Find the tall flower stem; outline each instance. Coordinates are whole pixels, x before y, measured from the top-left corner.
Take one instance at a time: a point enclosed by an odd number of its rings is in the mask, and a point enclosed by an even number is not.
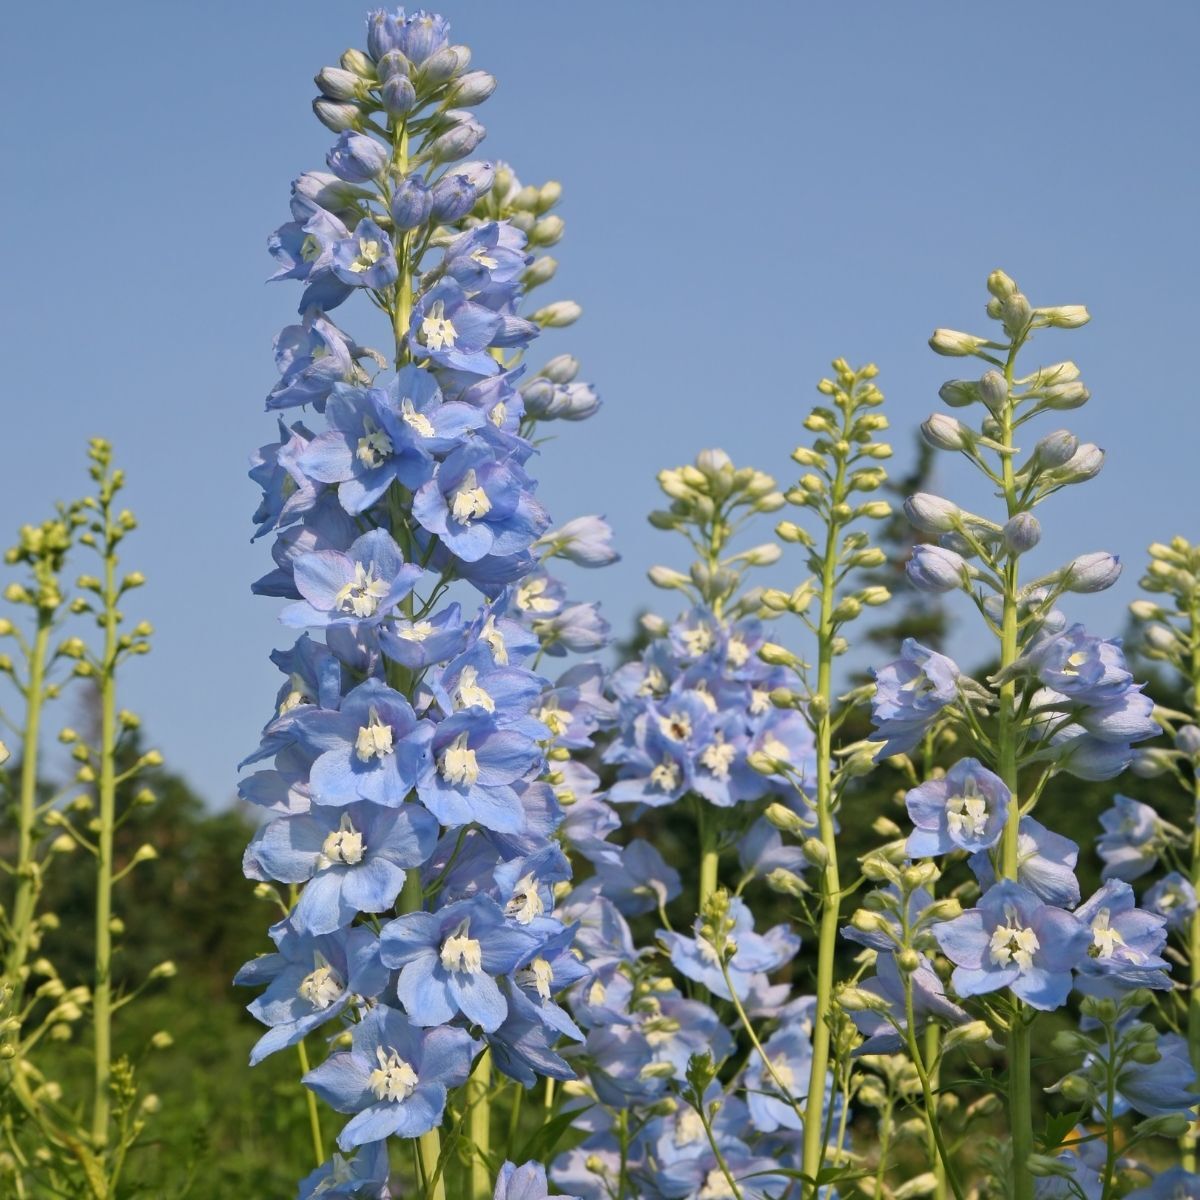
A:
[[[469,1134],[473,1150],[471,1165],[471,1200],[490,1200],[493,1191],[491,1172],[488,1159],[491,1149],[491,1110],[489,1101],[492,1075],[490,1052],[486,1051],[479,1058],[467,1087],[467,1101],[470,1107]]]
[[[820,892],[821,911],[817,949],[816,1006],[813,1023],[811,1067],[805,1104],[803,1174],[815,1182],[823,1165],[825,1145],[823,1108],[830,1047],[834,965],[841,893],[833,812],[833,694],[832,667],[834,652],[838,541],[842,526],[835,512],[846,505],[846,459],[840,455],[832,483],[820,582],[820,609],[817,629],[818,661],[816,688],[810,707],[816,716],[816,804],[819,839],[824,850]],[[849,431],[853,411],[847,406],[843,414],[843,437]],[[812,1182],[810,1195],[816,1197],[819,1188]]]
[[[34,860],[34,831],[36,812],[41,712],[45,696],[44,680],[51,627],[51,614],[39,608],[37,629],[29,656],[26,698],[26,717],[22,740],[22,756],[18,814],[18,854],[15,869],[16,879],[12,923],[14,938],[5,967],[5,976],[13,990],[11,1005],[14,1012],[20,1008],[22,989],[20,976],[28,953],[40,883],[37,865]]]
[[[1034,1181],[1026,1162],[1033,1149],[1031,1075],[1031,1025],[1021,1002],[1017,1000],[1008,1042],[1008,1098],[1013,1157],[1013,1200],[1033,1200]],[[1007,679],[1000,688],[997,743],[998,773],[1016,799],[1019,795],[1015,690],[1015,679]],[[1003,573],[1004,588],[1000,644],[1000,669],[1002,673],[1016,661],[1018,645],[1018,603],[1019,577],[1017,556],[1010,552]],[[1000,422],[1003,493],[1010,519],[1020,508],[1013,464],[1013,412],[1011,398],[1005,402]],[[1003,837],[1002,872],[1006,879],[1017,880],[1019,863],[1018,841],[1021,806],[1019,801],[1011,804]],[[1011,397],[1015,359],[1024,339],[1014,336],[1004,367],[1005,382]]]
[[[929,1022],[924,1032],[924,1055],[932,1092],[936,1094],[940,1085],[940,1069],[939,1058],[940,1052],[941,1030],[936,1024]],[[930,1130],[929,1160],[936,1182],[933,1194],[935,1200],[945,1200],[947,1193],[947,1177],[946,1166]]]
[[[427,1181],[432,1181],[422,1200],[446,1200],[444,1174],[436,1172],[442,1149],[440,1130],[436,1127],[417,1138],[417,1150],[421,1176]],[[400,901],[399,909],[401,914],[423,911],[424,902],[419,871],[414,869],[407,873]],[[474,1109],[471,1116],[474,1121]]]
[[[97,868],[95,914],[95,948],[93,994],[94,1076],[92,1139],[100,1147],[107,1141],[111,1107],[110,1086],[112,1047],[112,923],[113,847],[116,813],[116,751],[117,731],[116,671],[119,646],[119,624],[116,544],[120,536],[112,518],[112,478],[101,479],[100,502],[104,544],[103,610],[104,646],[99,669],[100,719],[98,806],[96,844]]]

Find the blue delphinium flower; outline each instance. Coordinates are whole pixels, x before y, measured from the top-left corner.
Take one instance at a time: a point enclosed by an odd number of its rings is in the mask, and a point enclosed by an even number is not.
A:
[[[993,847],[1002,835],[1012,795],[1004,782],[975,759],[966,757],[954,765],[943,778],[930,780],[909,791],[906,796],[907,810],[916,828],[907,841],[906,852],[913,858],[940,855],[955,849],[977,852]]]
[[[1078,969],[1077,987],[1086,994],[1117,997],[1136,988],[1169,989],[1172,984],[1167,974],[1171,965],[1159,954],[1166,942],[1166,918],[1137,907],[1132,887],[1122,880],[1109,880],[1074,912],[1074,916],[1091,930],[1092,944]]]
[[[495,979],[510,973],[539,946],[537,936],[509,921],[495,902],[483,896],[450,904],[435,913],[417,912],[397,918],[386,925],[380,934],[380,954],[386,966],[401,969],[396,992],[414,1024],[436,1025],[448,1022],[460,1013],[487,1032],[494,1032],[504,1021],[509,1007]]]
[[[1162,823],[1153,809],[1148,805],[1119,794],[1114,799],[1112,807],[1101,814],[1100,821],[1105,833],[1097,840],[1097,852],[1105,864],[1101,874],[1104,879],[1121,879],[1129,882],[1149,872],[1157,862],[1163,845],[1164,833]]]
[[[395,1009],[381,1006],[371,1009],[352,1031],[351,1049],[335,1053],[304,1077],[304,1083],[339,1112],[355,1114],[339,1134],[338,1144],[344,1151],[394,1135],[417,1137],[440,1124],[449,1088],[465,1083],[476,1047],[468,1032],[444,1025],[430,1030],[419,1029]]]
[[[1200,1174],[1192,1173],[1179,1165],[1153,1175],[1150,1184],[1127,1193],[1126,1200],[1200,1200]]]
[[[1017,881],[1049,905],[1071,909],[1080,902],[1080,888],[1075,873],[1080,848],[1073,841],[1046,828],[1030,816],[1021,816],[1018,827],[1018,852]],[[971,855],[968,861],[981,887],[986,890],[995,882],[996,876],[991,854],[982,851]]]
[[[268,988],[248,1006],[250,1013],[270,1028],[252,1048],[250,1059],[252,1065],[279,1049],[299,1042],[305,1035],[343,1013],[356,996],[374,997],[381,993],[387,982],[387,972],[379,959],[378,942],[370,930],[361,927],[319,936],[298,933],[288,922],[281,922],[270,931],[278,947],[275,953],[263,955],[245,964],[234,979],[235,985],[250,986],[266,983]]]
[[[1167,930],[1181,931],[1197,910],[1197,899],[1195,891],[1189,880],[1179,872],[1169,872],[1147,890],[1143,898],[1146,908],[1165,918]]]
[[[382,913],[393,906],[403,886],[407,868],[419,867],[429,856],[437,839],[437,822],[427,811],[412,803],[394,809],[364,802],[334,808],[314,806],[306,813],[278,818],[260,829],[246,851],[244,866],[247,877],[305,884],[290,921],[300,933],[327,934],[350,924],[359,912]]]
[[[389,1166],[386,1140],[365,1144],[349,1160],[336,1152],[331,1161],[323,1165],[309,1175],[301,1182],[298,1200],[322,1200],[326,1197],[357,1197],[367,1200],[391,1200],[392,1194],[388,1187]]]
[[[900,659],[875,671],[876,691],[872,701],[872,715],[876,736],[886,743],[879,753],[880,758],[906,752],[915,747],[940,712],[957,698],[960,670],[953,661],[910,638],[903,642]]]
[[[942,952],[956,965],[951,981],[959,997],[969,997],[1007,988],[1037,1009],[1051,1010],[1062,1006],[1071,990],[1073,973],[1086,955],[1091,940],[1088,928],[1067,912],[1048,906],[1028,889],[1004,879],[985,892],[976,908],[932,928]]]

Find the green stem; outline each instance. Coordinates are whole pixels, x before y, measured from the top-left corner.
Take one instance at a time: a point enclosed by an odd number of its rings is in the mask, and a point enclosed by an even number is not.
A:
[[[5,967],[5,976],[13,989],[10,1004],[12,1012],[20,1010],[23,987],[21,976],[31,941],[37,900],[40,889],[40,875],[34,857],[34,838],[39,760],[41,711],[44,700],[44,680],[51,624],[50,615],[39,610],[37,630],[29,658],[26,723],[23,733],[18,819],[18,849],[12,923],[13,941]]]
[[[937,1025],[930,1021],[924,1032],[924,1050],[925,1062],[932,1065],[927,1068],[932,1091],[936,1094],[940,1086],[940,1047],[941,1031]],[[947,1193],[946,1169],[934,1139],[930,1137],[928,1152],[930,1164],[936,1180],[936,1184],[933,1195],[935,1200],[945,1200]]]
[[[491,1172],[488,1160],[491,1149],[491,1112],[490,1101],[491,1067],[490,1052],[484,1050],[467,1085],[467,1099],[470,1106],[469,1133],[473,1148],[470,1172],[471,1178],[470,1200],[491,1200],[493,1190]]]
[[[441,1139],[440,1130],[436,1127],[420,1137],[417,1142],[417,1151],[421,1172],[425,1180],[432,1181],[425,1193],[424,1200],[446,1200],[444,1177],[439,1173],[434,1177],[441,1154]],[[422,911],[424,903],[419,871],[414,868],[407,872],[400,900],[400,912],[404,914]]]
[[[116,799],[116,745],[117,735],[116,674],[118,647],[118,594],[110,496],[103,497],[106,544],[104,566],[104,650],[100,673],[101,725],[99,751],[100,773],[98,793],[98,811],[94,981],[93,988],[94,1080],[92,1138],[98,1149],[107,1143],[110,1118],[110,1089],[112,1042],[112,917],[113,851]]]
[[[720,1169],[731,1191],[732,1200],[742,1200],[743,1194],[729,1168],[712,1129],[709,1116],[704,1106],[703,1097],[698,1097],[699,1103],[693,1106],[700,1118],[708,1141]]]
[[[324,1149],[317,1098],[315,1093],[310,1088],[305,1088],[306,1101],[311,1135],[316,1165],[320,1166],[324,1163],[326,1156]],[[297,1045],[297,1052],[302,1075],[307,1075],[310,1069],[310,1062],[305,1042],[303,1038]]]
[[[1031,1033],[1021,1002],[1017,999],[1008,1045],[1009,1113],[1012,1144],[1014,1200],[1034,1200],[1034,1179],[1026,1163],[1033,1149],[1031,1063]],[[1018,878],[1020,805],[1016,751],[1017,735],[1015,680],[1009,679],[1000,688],[997,739],[998,773],[1013,794],[1003,838],[1002,875],[1012,881]],[[1008,668],[1017,659],[1018,622],[1017,602],[1019,583],[1017,556],[1009,554],[1004,570],[1004,590],[1001,626],[1000,670]],[[1008,517],[1015,515],[1019,507],[1012,453],[1002,453],[1002,482]],[[1012,405],[1010,400],[1002,410],[1001,444],[1010,451],[1013,445]],[[1023,338],[1014,338],[1003,372],[1011,395],[1015,360]]]
[[[915,1032],[915,1016],[911,975],[903,973],[906,1024],[905,1033],[910,1057],[916,1070],[922,1089],[924,1103],[923,1108],[928,1134],[943,1166],[947,1180],[956,1200],[963,1200],[963,1193],[954,1170],[948,1149],[943,1139],[937,1114],[936,1103],[933,1087]]]
[[[1110,1200],[1115,1183],[1117,1160],[1115,1113],[1117,1070],[1116,1058],[1117,1052],[1117,1037],[1115,1027],[1111,1023],[1106,1025],[1107,1048],[1105,1106],[1104,1115],[1105,1165],[1102,1180],[1102,1200]]]
[[[821,576],[821,593],[818,638],[818,669],[815,695],[820,701],[816,732],[816,802],[819,836],[827,858],[822,871],[820,901],[821,911],[817,950],[816,1007],[814,1015],[811,1065],[806,1099],[802,1173],[815,1182],[825,1161],[826,1144],[823,1111],[830,1045],[834,965],[837,942],[841,892],[833,814],[832,706],[833,702],[832,668],[835,631],[833,613],[836,602],[838,520],[829,515]],[[845,458],[840,455],[831,490],[831,509],[843,502],[845,487]],[[818,1193],[816,1182],[807,1185],[814,1200]]]

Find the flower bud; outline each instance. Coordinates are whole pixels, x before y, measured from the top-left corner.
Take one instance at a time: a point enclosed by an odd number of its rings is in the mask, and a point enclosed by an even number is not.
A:
[[[992,414],[999,414],[1009,402],[1009,393],[1007,381],[999,371],[991,370],[982,375],[979,385],[979,397]]]
[[[781,867],[774,869],[767,874],[765,881],[770,889],[778,894],[791,896],[797,898],[811,891],[809,886],[800,876]]]
[[[556,215],[551,214],[538,220],[529,233],[529,245],[536,247],[547,247],[555,244],[562,238],[565,227],[563,220]]]
[[[1068,329],[1078,328],[1090,321],[1090,315],[1086,307],[1081,305],[1068,305],[1036,309],[1032,311],[1039,321],[1049,327]]]
[[[689,577],[676,570],[661,565],[651,566],[647,573],[649,580],[654,586],[665,589],[676,589],[686,587],[690,582]]]
[[[1003,536],[1005,544],[1011,553],[1019,555],[1027,552],[1037,546],[1041,536],[1040,524],[1032,512],[1021,512],[1013,516],[1003,527]]]
[[[768,820],[773,826],[781,831],[796,836],[803,834],[807,828],[796,813],[785,805],[779,802],[773,802],[767,808],[765,814]]]
[[[921,591],[929,593],[944,593],[966,586],[972,571],[964,559],[954,551],[940,546],[927,543],[918,543],[914,547],[905,568],[907,577],[914,587]]]
[[[496,77],[484,70],[475,70],[463,74],[455,83],[449,93],[449,102],[455,106],[466,107],[473,107],[486,101],[496,89],[497,83]]]
[[[527,267],[522,276],[522,282],[527,290],[540,286],[548,282],[555,276],[558,266],[557,260],[547,254],[537,258]]]
[[[916,493],[904,501],[905,513],[913,527],[925,533],[939,533],[957,529],[961,523],[961,511],[958,506],[947,500],[929,493]]]
[[[1070,483],[1080,482],[1093,478],[1102,468],[1104,460],[1104,452],[1093,444],[1085,443],[1080,445],[1074,455],[1056,471],[1056,477]]]
[[[1118,557],[1106,552],[1095,552],[1078,556],[1059,573],[1059,582],[1066,590],[1077,593],[1091,593],[1105,590],[1117,581],[1121,570]]]
[[[1068,463],[1076,453],[1079,447],[1078,439],[1067,430],[1058,430],[1044,436],[1035,446],[1033,459],[1037,466],[1043,469],[1053,469],[1061,467]]]
[[[1175,745],[1181,752],[1190,756],[1200,755],[1200,728],[1193,724],[1187,724],[1179,728],[1175,735]]]
[[[326,66],[315,76],[314,81],[324,97],[337,101],[354,101],[366,98],[367,90],[360,76],[343,68]]]
[[[920,967],[921,961],[919,953],[910,947],[905,947],[896,953],[896,963],[899,969],[909,975]]]
[[[312,105],[314,113],[320,122],[335,133],[353,130],[362,131],[364,114],[357,104],[351,102],[332,100],[323,96],[313,100]]]
[[[762,645],[758,652],[759,658],[770,665],[795,667],[800,665],[800,661],[791,651],[775,643],[767,642]]]
[[[431,202],[431,216],[436,222],[451,223],[458,221],[473,209],[477,196],[474,186],[466,176],[458,173],[448,173],[436,182],[430,192]]]
[[[886,1012],[889,1006],[887,999],[861,988],[847,986],[838,990],[835,997],[838,1005],[846,1012]]]
[[[582,308],[574,301],[558,301],[544,307],[535,312],[532,316],[533,321],[544,328],[560,328],[568,326],[577,321],[582,314]]]
[[[359,133],[344,131],[327,154],[326,161],[329,168],[338,178],[350,183],[362,183],[378,177],[386,168],[390,160],[390,154],[387,148],[375,138]]]
[[[1050,386],[1045,389],[1040,404],[1041,408],[1049,410],[1070,410],[1083,406],[1090,398],[1090,391],[1081,382],[1069,382]]]
[[[963,423],[946,414],[934,413],[929,416],[920,428],[923,439],[933,448],[951,451],[961,451],[967,449],[973,444],[974,435]]]
[[[823,869],[829,864],[829,854],[828,850],[822,841],[815,837],[810,837],[802,843],[801,849],[806,860],[819,869]]]
[[[965,407],[979,400],[978,384],[974,381],[962,380],[949,380],[939,390],[939,396],[948,407]]]
[[[988,340],[966,333],[938,327],[929,340],[929,345],[939,355],[959,357],[972,355],[985,346]]]

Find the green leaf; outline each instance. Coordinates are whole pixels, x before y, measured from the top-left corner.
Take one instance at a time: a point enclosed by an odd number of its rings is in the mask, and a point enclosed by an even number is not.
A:
[[[579,1116],[586,1112],[588,1108],[579,1108],[560,1113],[541,1126],[529,1140],[514,1160],[520,1164],[531,1160],[546,1161],[552,1156],[563,1136]]]

